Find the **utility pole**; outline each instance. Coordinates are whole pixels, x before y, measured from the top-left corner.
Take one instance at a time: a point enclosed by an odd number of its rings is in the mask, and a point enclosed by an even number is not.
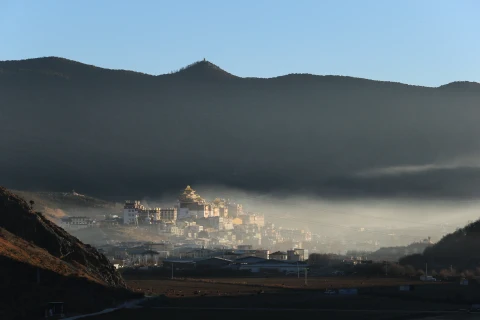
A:
[[[173,262],[171,262],[171,279],[173,280],[174,275],[174,271]]]
[[[305,267],[305,285],[308,285],[307,275],[308,271],[307,267],[306,269]]]
[[[297,278],[301,277],[300,276],[299,269],[299,265],[297,260]]]
[[[425,273],[425,277],[429,276],[428,275],[428,265],[426,262],[425,266],[426,265]]]

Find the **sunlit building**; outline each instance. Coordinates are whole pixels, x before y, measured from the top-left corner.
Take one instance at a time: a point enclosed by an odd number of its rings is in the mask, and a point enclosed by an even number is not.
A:
[[[211,206],[200,196],[189,186],[187,186],[184,191],[179,197],[177,203],[178,213],[177,217],[180,219],[192,218],[196,219],[209,217],[211,213]]]
[[[239,216],[244,214],[242,205],[231,202],[227,200],[227,204],[226,204],[228,211],[228,213],[229,217],[233,218],[237,218]]]
[[[263,214],[247,214],[240,216],[240,217],[245,225],[256,225],[259,227],[264,227],[265,225],[265,218]]]
[[[212,203],[211,208],[212,206],[212,212],[211,216],[216,217],[224,217],[224,218],[228,217],[228,206],[223,199],[216,198]]]
[[[127,200],[124,205],[123,216],[124,220],[124,224],[134,224],[138,225],[140,218],[140,214],[147,209],[142,205],[141,205],[140,201],[131,201]]]
[[[159,220],[166,221],[176,221],[177,219],[177,208],[161,208],[159,214]]]

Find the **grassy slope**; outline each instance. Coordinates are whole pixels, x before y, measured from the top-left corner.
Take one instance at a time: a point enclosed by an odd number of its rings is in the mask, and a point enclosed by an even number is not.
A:
[[[127,290],[123,280],[106,258],[90,246],[83,243],[47,219],[40,213],[32,211],[24,200],[6,189],[0,187],[0,274],[8,275],[0,278],[0,286],[4,291],[9,293],[7,298],[0,302],[0,319],[11,319],[15,316],[20,316],[27,319],[35,319],[48,301],[63,300],[70,311],[83,312],[111,306],[117,301],[132,298],[134,294]]]
[[[38,247],[20,238],[1,228],[0,229],[0,255],[22,263],[29,264],[33,267],[51,271],[66,276],[79,276],[100,284],[105,284],[102,280],[88,274],[85,266],[78,263],[69,263],[54,256],[44,249]]]
[[[51,220],[56,221],[66,216],[81,215],[92,216],[100,214],[112,213],[116,213],[120,212],[117,204],[96,198],[87,196],[76,196],[69,192],[35,192],[14,190],[13,192],[19,195],[27,201],[33,200],[35,202],[34,207],[35,209],[44,213]]]

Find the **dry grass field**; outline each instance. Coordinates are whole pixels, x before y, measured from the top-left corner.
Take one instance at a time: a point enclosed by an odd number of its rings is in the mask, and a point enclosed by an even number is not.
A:
[[[258,292],[259,288],[254,287],[242,284],[226,283],[218,283],[209,281],[193,280],[166,280],[128,280],[127,284],[129,288],[137,292],[143,292],[148,295],[153,294],[163,294],[169,297],[175,298],[184,297],[203,296],[207,295],[211,296],[228,295],[239,295],[250,294]],[[261,288],[267,292],[278,292],[280,288]]]
[[[282,289],[322,290],[331,289],[354,288],[383,287],[396,287],[407,284],[414,285],[425,285],[425,282],[411,280],[399,278],[376,278],[354,277],[322,277],[308,278],[305,286],[305,278],[289,277],[259,278],[204,278],[164,279],[140,280],[133,277],[126,277],[128,286],[135,291],[142,291],[149,294],[171,294],[172,290],[176,290],[175,296],[179,295],[188,296],[194,291],[213,292],[222,292],[230,294],[251,293],[260,290],[271,292],[277,292]],[[442,283],[429,284],[432,285],[441,285]]]
[[[440,301],[426,300],[418,296],[428,296],[432,292],[447,292],[453,284],[437,283],[426,283],[404,279],[391,278],[325,277],[308,279],[308,286],[304,286],[304,279],[293,277],[279,277],[277,278],[238,278],[166,279],[144,280],[128,279],[127,283],[131,289],[159,297],[150,300],[137,309],[124,309],[111,313],[90,318],[102,320],[114,319],[116,320],[141,318],[145,320],[168,316],[178,319],[202,318],[257,319],[273,318],[278,319],[291,319],[295,317],[307,317],[341,319],[422,319],[428,317],[432,319],[441,319],[442,313],[449,312],[450,319],[466,319],[455,313],[458,309],[468,307],[467,303],[453,302],[446,304]],[[355,296],[327,295],[323,293],[326,288],[338,289],[343,288],[359,288],[359,295]],[[416,284],[417,297],[406,292],[404,296],[398,295],[398,285]]]
[[[165,318],[171,318],[180,320],[187,319],[226,319],[235,320],[239,319],[258,320],[272,319],[279,320],[306,319],[319,319],[346,320],[350,319],[359,320],[405,320],[414,319],[437,320],[449,319],[450,320],[462,320],[479,319],[467,314],[448,314],[445,318],[441,313],[431,312],[421,312],[403,313],[367,311],[329,311],[307,310],[254,310],[248,309],[238,310],[193,310],[185,309],[181,310],[177,309],[170,310],[160,309],[126,309],[95,317],[87,318],[94,320],[124,320],[131,319],[154,320]]]

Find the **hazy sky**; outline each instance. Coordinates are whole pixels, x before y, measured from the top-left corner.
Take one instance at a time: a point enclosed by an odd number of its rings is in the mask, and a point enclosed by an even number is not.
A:
[[[477,39],[480,28],[480,1],[472,0],[351,1],[339,0],[332,1],[308,0],[292,1],[276,0],[212,1],[171,1],[149,0],[139,1],[99,0],[68,1],[58,0],[0,0],[0,60],[12,60],[44,56],[60,56],[103,67],[129,69],[154,74],[166,73],[205,57],[230,72],[240,76],[270,77],[290,73],[337,74],[431,86],[436,86],[457,80],[480,81],[480,43]]]

